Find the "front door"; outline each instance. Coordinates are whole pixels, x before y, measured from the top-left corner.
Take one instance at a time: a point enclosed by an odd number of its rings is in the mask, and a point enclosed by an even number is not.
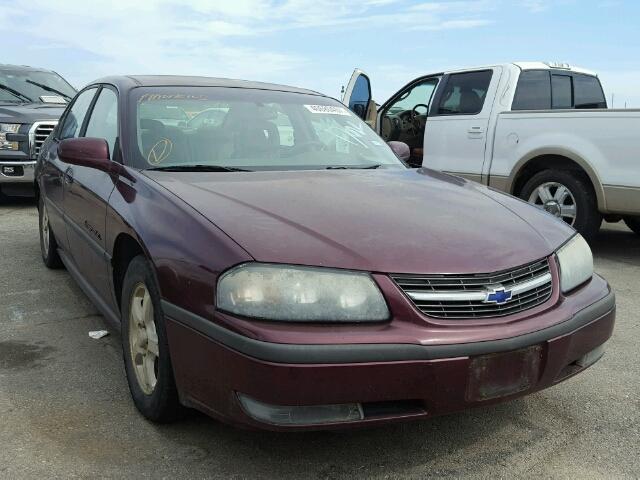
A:
[[[423,166],[460,175],[475,181],[481,181],[491,112],[500,74],[499,69],[487,69],[483,70],[457,73],[445,75],[434,99],[425,133]]]
[[[108,200],[115,185],[112,174],[88,167],[74,165],[68,169],[66,178],[64,200],[68,240],[74,262],[85,280],[89,285],[103,300],[108,301],[111,297],[105,230]],[[103,86],[95,99],[88,117],[85,121],[80,136],[106,139],[109,146],[110,155],[113,156],[117,135],[117,94],[112,90]]]

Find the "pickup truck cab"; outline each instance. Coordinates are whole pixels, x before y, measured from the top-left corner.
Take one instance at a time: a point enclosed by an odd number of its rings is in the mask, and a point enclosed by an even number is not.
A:
[[[68,101],[76,94],[76,90],[58,74],[52,71],[24,66],[0,64],[0,199],[4,196],[33,196],[34,169],[41,145],[55,127]]]
[[[595,236],[604,218],[610,221],[624,219],[631,229],[640,234],[640,110],[609,110],[599,79],[595,73],[563,64],[528,62],[497,65],[431,74],[412,80],[378,108],[372,99],[370,78],[360,70],[354,71],[342,101],[369,123],[385,140],[405,142],[411,149],[410,165],[427,167],[465,177],[519,197],[561,218],[589,239]]]

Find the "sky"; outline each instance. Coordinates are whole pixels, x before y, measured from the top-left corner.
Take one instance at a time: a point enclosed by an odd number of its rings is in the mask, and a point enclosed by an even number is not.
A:
[[[44,67],[57,71],[78,88],[97,78],[117,74],[167,74],[202,75],[274,82],[309,88],[337,98],[355,66],[366,71],[372,79],[374,99],[380,103],[417,76],[449,69],[514,61],[562,61],[599,72],[610,106],[613,93],[613,107],[640,107],[640,0],[527,0],[425,1],[403,0],[159,0],[0,0],[0,29],[3,41],[0,62]]]

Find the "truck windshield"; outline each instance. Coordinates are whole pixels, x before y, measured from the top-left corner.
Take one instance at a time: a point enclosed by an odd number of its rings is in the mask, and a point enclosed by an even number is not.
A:
[[[338,101],[321,96],[297,93],[244,88],[208,87],[142,87],[133,90],[130,104],[135,143],[133,150],[135,166],[145,169],[180,171],[188,170],[225,172],[232,171],[313,169],[338,168],[406,168],[381,138],[367,125]]]
[[[57,74],[52,72],[23,69],[0,69],[0,101],[12,103],[38,102],[49,103],[61,103],[68,102],[76,93],[75,89],[65,81],[62,77]]]

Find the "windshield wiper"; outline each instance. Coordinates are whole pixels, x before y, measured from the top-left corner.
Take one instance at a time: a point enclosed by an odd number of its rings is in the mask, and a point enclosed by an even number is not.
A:
[[[152,167],[147,169],[148,170],[156,171],[183,172],[250,172],[253,170],[242,168],[218,165],[211,165],[198,164],[194,165],[173,165]]]
[[[382,164],[371,164],[373,165],[365,166],[350,166],[346,165],[328,166],[326,168],[327,170],[342,169],[376,169],[382,166],[380,165]]]
[[[26,79],[25,82],[39,87],[47,91],[58,94],[67,100],[69,101],[73,98],[68,95],[54,88],[38,82],[28,79]]]
[[[11,94],[20,99],[32,103],[33,99],[10,87],[6,85],[2,84],[0,84],[0,89],[7,91]]]

